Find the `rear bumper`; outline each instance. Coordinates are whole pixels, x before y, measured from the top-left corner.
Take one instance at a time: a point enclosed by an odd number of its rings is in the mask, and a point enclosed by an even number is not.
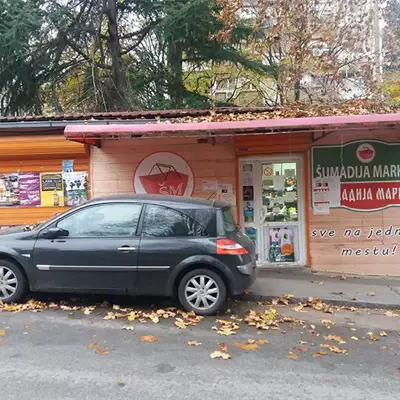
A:
[[[235,282],[231,290],[231,294],[234,295],[240,294],[251,286],[255,281],[258,275],[258,268],[255,261],[248,264],[237,266],[238,273],[235,274]]]

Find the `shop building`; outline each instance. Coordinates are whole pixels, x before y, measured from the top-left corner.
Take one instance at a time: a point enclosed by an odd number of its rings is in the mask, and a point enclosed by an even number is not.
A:
[[[314,270],[375,275],[400,275],[399,259],[400,249],[400,114],[379,114],[375,115],[362,115],[219,122],[205,122],[110,125],[72,125],[66,127],[65,135],[68,140],[91,145],[91,161],[92,193],[94,197],[125,192],[171,194],[224,199],[234,206],[241,223],[247,233],[256,242],[259,264],[265,266],[308,266]]]

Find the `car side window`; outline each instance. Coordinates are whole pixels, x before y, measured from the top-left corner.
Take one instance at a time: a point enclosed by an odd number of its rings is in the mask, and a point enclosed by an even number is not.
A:
[[[141,211],[142,205],[131,203],[117,203],[115,204],[106,204],[90,206],[83,209],[63,219],[57,223],[57,227],[67,230],[69,233],[69,237],[126,237],[135,235]]]
[[[180,212],[166,207],[153,205],[147,205],[142,231],[142,236],[161,237],[176,237],[199,236],[206,236],[206,231],[200,224],[184,214]]]

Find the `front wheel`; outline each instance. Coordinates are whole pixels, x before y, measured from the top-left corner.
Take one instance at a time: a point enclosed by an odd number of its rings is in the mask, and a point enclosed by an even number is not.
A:
[[[226,285],[217,273],[207,269],[195,269],[184,276],[180,282],[178,289],[178,295],[181,305],[188,311],[193,311],[199,315],[214,315],[222,306],[226,299]]]
[[[0,260],[0,301],[7,303],[17,302],[23,299],[27,292],[27,283],[25,278],[19,266],[7,260]]]

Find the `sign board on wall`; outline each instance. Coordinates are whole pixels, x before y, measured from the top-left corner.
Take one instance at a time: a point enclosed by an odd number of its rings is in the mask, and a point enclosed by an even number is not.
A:
[[[192,170],[188,163],[180,156],[174,153],[168,152],[158,152],[149,155],[141,161],[134,174],[134,189],[136,193],[141,194],[145,193],[150,194],[189,196],[193,195],[194,185],[194,178]]]
[[[391,143],[375,140],[358,140],[341,145],[323,146],[313,146],[311,150],[312,158],[312,180],[325,179],[336,189],[330,189],[330,196],[334,196],[330,201],[331,208],[346,208],[359,211],[373,211],[392,206],[400,206],[400,143]]]

